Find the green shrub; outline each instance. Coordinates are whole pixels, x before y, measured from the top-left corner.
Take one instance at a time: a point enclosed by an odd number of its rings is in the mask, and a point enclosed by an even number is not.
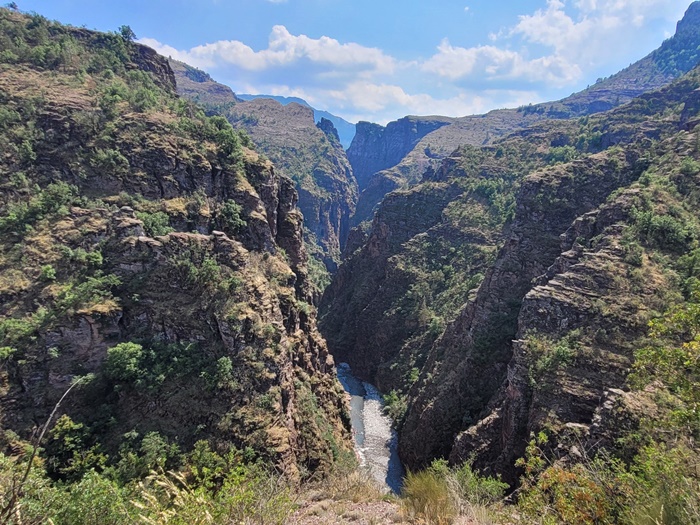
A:
[[[143,222],[145,232],[151,237],[167,235],[175,230],[169,225],[169,217],[166,213],[162,212],[149,213],[145,212],[136,212],[137,218]]]
[[[54,281],[56,278],[56,271],[53,266],[49,264],[50,265],[45,265],[41,266],[40,271],[40,280],[47,282],[48,281]]]
[[[111,379],[118,382],[132,382],[139,378],[143,373],[139,366],[143,355],[143,347],[139,344],[129,342],[125,342],[108,349],[108,353],[104,368],[105,374]]]
[[[574,330],[564,337],[555,341],[548,337],[539,335],[535,333],[527,333],[525,340],[525,348],[527,359],[530,385],[534,388],[543,388],[549,375],[554,372],[557,368],[564,367],[573,362],[580,348],[579,338],[581,334],[580,330]]]
[[[221,220],[225,231],[233,234],[237,233],[246,226],[246,221],[241,217],[242,211],[242,207],[233,200],[227,200],[221,208]]]
[[[490,505],[502,501],[508,488],[508,484],[504,483],[500,479],[488,476],[482,476],[472,468],[471,462],[467,461],[459,468],[453,470],[453,476],[456,481],[461,499],[471,504],[482,505]]]
[[[436,525],[450,524],[458,514],[459,510],[445,472],[441,467],[434,462],[431,467],[416,473],[409,472],[404,479],[401,495],[401,504],[408,516],[412,519]]]
[[[680,219],[668,214],[658,215],[653,211],[649,210],[644,211],[634,208],[631,214],[638,232],[643,241],[647,244],[652,246],[677,252],[685,252],[696,238],[695,231],[689,227]]]

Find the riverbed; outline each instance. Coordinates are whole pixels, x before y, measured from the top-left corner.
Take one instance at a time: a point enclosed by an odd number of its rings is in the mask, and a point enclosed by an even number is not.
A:
[[[340,363],[337,368],[339,380],[350,396],[350,412],[355,446],[360,462],[361,468],[366,468],[372,476],[388,491],[398,493],[401,488],[404,471],[398,456],[398,438],[396,432],[391,425],[391,419],[384,414],[382,397],[378,390],[371,384],[361,381],[352,375],[350,367],[347,363]]]

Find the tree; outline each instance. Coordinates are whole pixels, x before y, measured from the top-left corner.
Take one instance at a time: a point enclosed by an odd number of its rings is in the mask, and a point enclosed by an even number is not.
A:
[[[128,42],[132,42],[136,39],[136,35],[132,29],[127,25],[123,25],[118,28],[118,32],[123,39]]]

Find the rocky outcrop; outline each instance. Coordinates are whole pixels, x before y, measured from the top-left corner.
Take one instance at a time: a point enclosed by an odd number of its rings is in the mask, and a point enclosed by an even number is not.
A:
[[[205,72],[177,60],[169,59],[168,62],[173,71],[177,86],[177,93],[184,98],[191,100],[210,107],[219,107],[223,109],[237,102],[241,102],[230,87],[216,82]]]
[[[75,377],[89,375],[94,378],[86,387],[72,391],[59,410],[84,426],[86,436],[114,459],[127,438],[157,432],[185,452],[202,439],[219,451],[248,447],[294,479],[329,470],[338,455],[351,450],[347,407],[323,338],[317,332],[301,222],[293,181],[240,141],[223,119],[209,120],[192,112],[185,124],[170,108],[178,106],[167,62],[146,48],[128,46],[132,54],[125,70],[148,60],[147,74],[165,74],[147,85],[155,99],[145,112],[130,91],[112,107],[99,100],[105,80],[99,70],[86,82],[77,82],[69,69],[5,68],[0,76],[3,103],[10,115],[23,113],[24,118],[10,118],[4,131],[9,137],[32,128],[31,162],[15,148],[3,150],[1,170],[14,176],[0,185],[0,254],[0,344],[12,353],[0,367],[1,424],[26,438],[41,424]],[[103,37],[81,29],[80,51],[85,60],[119,55],[102,47]],[[25,25],[26,17],[1,10],[0,15]],[[113,357],[120,347],[129,353],[125,362]],[[53,25],[52,36],[63,37],[61,26]],[[125,82],[126,90],[142,88]]]
[[[409,116],[389,123],[386,127],[366,122],[359,122],[356,127],[356,135],[347,153],[361,191],[367,187],[372,176],[378,172],[396,165],[407,155],[424,136],[437,129],[450,123],[453,119],[445,117],[417,117]]]
[[[295,103],[284,105],[272,99],[260,98],[244,101],[229,96],[228,105],[212,95],[215,87],[220,91],[230,90],[205,75],[203,83],[191,80],[193,68],[177,62],[175,70],[179,92],[189,99],[207,104],[211,110],[220,112],[235,126],[246,131],[254,141],[257,148],[274,162],[277,170],[293,180],[299,196],[299,207],[304,217],[305,237],[312,256],[324,263],[328,271],[334,271],[340,259],[340,255],[350,227],[350,218],[354,213],[357,200],[357,185],[337,132],[329,120],[322,118],[318,127],[314,121],[314,109]]]
[[[434,457],[447,456],[452,448],[452,440],[461,427],[478,418],[486,403],[498,388],[505,375],[512,351],[510,344],[516,334],[519,312],[533,279],[543,274],[559,254],[559,236],[575,218],[601,204],[614,189],[630,183],[640,173],[632,168],[636,160],[635,156],[609,158],[607,154],[599,154],[565,168],[553,168],[530,175],[524,182],[519,194],[515,220],[497,261],[487,274],[475,298],[446,329],[432,349],[423,370],[432,374],[432,381],[426,383],[420,392],[416,389],[401,436],[400,445],[403,459],[411,465],[423,465]]]
[[[275,162],[277,169],[294,180],[299,196],[299,206],[304,216],[304,223],[308,233],[309,244],[320,247],[320,257],[331,272],[339,261],[342,245],[349,229],[349,220],[355,208],[357,190],[353,174],[342,147],[336,139],[337,135],[327,124],[325,130],[315,126],[312,109],[295,103],[284,106],[270,99],[255,99],[250,101],[238,104],[227,113],[228,118],[237,126],[242,126],[251,136],[259,149]]]

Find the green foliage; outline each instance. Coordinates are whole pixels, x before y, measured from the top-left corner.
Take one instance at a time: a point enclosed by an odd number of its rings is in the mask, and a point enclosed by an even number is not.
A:
[[[164,472],[160,467],[169,463],[164,458],[172,453],[171,446],[154,432],[144,437],[142,447],[137,451],[143,463],[139,466],[150,465],[155,468],[146,479],[138,483],[125,484],[109,476],[90,469],[79,481],[68,483],[53,483],[42,474],[39,468],[32,469],[8,525],[36,525],[49,522],[58,525],[124,525],[136,523],[155,525],[172,525],[248,523],[282,524],[286,522],[294,508],[291,488],[285,481],[256,463],[245,463],[246,455],[234,450],[223,457],[213,452],[205,442],[199,442],[191,456],[192,470]],[[13,482],[27,464],[0,454],[0,508],[4,508]],[[16,521],[15,516],[21,516],[21,521]]]
[[[456,504],[448,482],[444,465],[438,461],[426,469],[417,473],[409,472],[404,479],[401,495],[401,504],[410,518],[432,524],[439,525],[451,524],[459,512],[459,508]]]
[[[216,365],[216,370],[215,379],[217,388],[224,389],[235,389],[238,385],[233,372],[234,370],[233,363],[230,357],[224,356],[217,360]]]
[[[581,461],[572,463],[552,462],[543,451],[548,439],[543,433],[530,440],[525,456],[516,463],[524,470],[518,500],[518,506],[523,515],[523,523],[530,523],[534,520],[545,525],[614,525],[700,524],[700,495],[698,482],[694,475],[691,458],[698,458],[682,445],[673,449],[653,443],[642,449],[629,466],[603,452],[592,459],[585,454]]]
[[[683,402],[682,406],[676,408],[670,415],[674,427],[687,427],[695,436],[700,436],[700,391],[697,386],[700,382],[700,291],[695,291],[690,302],[672,308],[662,317],[649,323],[651,344],[637,351],[635,356],[634,373],[631,379],[633,383],[640,387],[655,381],[660,381],[676,396]]]
[[[680,218],[667,214],[660,215],[651,210],[641,210],[634,208],[631,213],[636,228],[642,241],[650,246],[659,248],[675,252],[683,252],[688,251],[696,239],[696,233],[694,229],[686,224]]]
[[[54,215],[64,215],[68,213],[68,206],[76,197],[77,191],[75,187],[62,182],[57,182],[48,185],[45,189],[32,196],[28,202],[9,203],[5,208],[0,216],[0,232],[11,233],[22,236],[27,232],[28,228],[36,222]]]
[[[149,341],[142,344],[133,342],[120,343],[109,349],[107,359],[104,366],[105,376],[112,381],[117,389],[131,387],[145,391],[156,391],[167,381],[185,377],[197,378],[202,377],[216,377],[218,363],[211,363],[207,356],[196,344],[187,342],[169,343],[158,341]]]
[[[391,390],[389,393],[383,396],[384,407],[384,411],[392,420],[393,424],[397,427],[399,427],[403,421],[408,407],[407,402],[407,396],[400,393],[395,390]]]
[[[55,307],[58,312],[70,314],[77,312],[110,313],[117,307],[117,302],[112,293],[112,289],[121,284],[120,278],[113,274],[105,275],[98,269],[93,276],[88,276],[66,283],[62,289],[56,300]]]
[[[105,362],[105,374],[111,379],[118,382],[130,382],[134,381],[140,377],[142,373],[140,365],[143,355],[143,347],[138,344],[130,342],[120,343],[108,350],[107,360]]]
[[[118,28],[119,35],[126,41],[131,42],[136,39],[136,35],[129,25],[123,25]]]
[[[465,515],[476,506],[488,506],[502,501],[508,485],[495,478],[481,475],[474,471],[469,461],[458,467],[449,467],[445,460],[439,459],[433,461],[429,467],[417,473],[408,473],[404,480],[401,496],[401,502],[409,517],[422,522],[440,524],[452,523],[458,515]]]
[[[242,217],[242,207],[233,200],[227,200],[223,205],[221,209],[221,220],[224,230],[232,234],[238,233],[243,228],[246,226],[246,221]]]
[[[26,343],[34,338],[37,332],[51,317],[51,313],[45,307],[39,307],[34,313],[21,318],[14,318],[8,317],[0,321],[0,345],[6,345],[9,347],[15,348],[22,343]]]
[[[169,225],[169,216],[165,213],[160,211],[155,213],[141,212],[136,212],[137,218],[143,222],[146,234],[152,237],[167,235],[175,230]]]
[[[101,175],[116,176],[123,176],[129,171],[129,162],[122,154],[122,153],[115,149],[97,149],[94,153],[91,162],[92,167]]]
[[[50,432],[49,438],[41,455],[46,458],[46,471],[51,478],[72,481],[80,480],[88,471],[95,469],[101,470],[104,466],[107,458],[99,450],[97,446],[87,446],[88,435],[87,431],[82,423],[75,423],[69,416],[64,414],[56,422]]]
[[[157,432],[150,432],[144,435],[139,444],[137,440],[138,434],[134,431],[125,435],[125,439],[120,449],[118,462],[107,470],[106,474],[124,484],[134,480],[142,479],[155,470],[160,471],[172,469],[179,467],[182,460],[179,447]]]
[[[548,337],[532,333],[527,334],[525,341],[525,349],[527,358],[529,379],[531,387],[540,389],[544,387],[548,381],[548,375],[554,373],[559,368],[572,363],[580,349],[580,342],[581,330],[574,330],[556,342]]]
[[[55,268],[51,265],[43,265],[40,269],[40,274],[39,278],[43,281],[47,282],[50,281],[54,281],[56,278],[56,272]]]
[[[548,153],[546,159],[550,164],[565,163],[569,162],[574,159],[577,155],[577,150],[572,146],[551,147]]]
[[[456,482],[460,497],[464,501],[474,504],[483,505],[490,505],[502,501],[508,488],[507,484],[494,477],[481,475],[473,469],[471,462],[467,461],[461,467],[452,469],[452,475]]]
[[[685,157],[681,162],[680,169],[680,173],[685,176],[692,176],[697,175],[700,171],[700,163],[695,160],[691,157]]]

